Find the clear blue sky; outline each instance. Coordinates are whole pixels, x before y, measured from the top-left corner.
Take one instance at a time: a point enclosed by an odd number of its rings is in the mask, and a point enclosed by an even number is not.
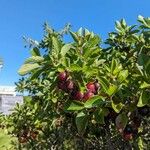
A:
[[[139,14],[149,18],[150,14],[150,0],[0,0],[0,57],[2,57],[4,61],[4,67],[0,74],[0,85],[14,85],[14,81],[18,81],[19,77],[17,74],[17,71],[28,55],[29,57],[29,50],[24,48],[24,44],[22,38],[23,35],[30,37],[36,40],[41,40],[43,33],[43,23],[46,21],[52,26],[56,29],[60,29],[68,22],[72,24],[72,29],[75,30],[82,26],[88,28],[93,31],[99,34],[101,37],[106,38],[108,32],[114,30],[114,21],[122,19],[120,18],[125,18],[129,25],[136,23],[136,19]]]

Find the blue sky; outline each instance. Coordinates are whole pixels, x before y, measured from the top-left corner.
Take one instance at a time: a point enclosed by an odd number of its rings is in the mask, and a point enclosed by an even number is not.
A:
[[[18,81],[19,77],[17,71],[26,58],[29,56],[29,50],[24,48],[24,44],[22,38],[22,36],[30,37],[36,40],[40,40],[43,35],[43,24],[46,20],[54,29],[60,29],[67,23],[71,23],[73,30],[77,30],[80,26],[85,27],[99,34],[104,40],[107,36],[107,33],[114,30],[114,22],[124,17],[129,25],[136,23],[137,16],[140,14],[146,17],[150,17],[150,0],[0,0],[0,56],[4,61],[4,66],[0,73],[0,85],[14,85],[14,82]]]

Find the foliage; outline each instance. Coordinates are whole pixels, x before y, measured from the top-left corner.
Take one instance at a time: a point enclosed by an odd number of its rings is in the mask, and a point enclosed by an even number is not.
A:
[[[6,118],[1,112],[0,115],[0,149],[1,149],[5,150],[3,149],[13,150],[14,149],[13,144],[16,140],[16,138],[12,136],[8,135],[7,131],[5,127],[6,123],[5,122],[5,118]]]
[[[150,144],[148,140],[150,134],[145,135],[145,124],[148,123],[150,112],[150,39],[150,18],[146,18],[139,16],[138,21],[141,23],[138,25],[128,26],[124,19],[117,21],[115,27],[116,31],[109,33],[109,38],[102,44],[100,37],[86,29],[81,28],[76,32],[71,31],[70,28],[61,32],[57,32],[45,25],[45,34],[43,40],[31,48],[31,57],[27,58],[25,62],[18,72],[24,77],[16,84],[19,92],[27,91],[30,95],[24,98],[24,105],[17,105],[9,120],[8,126],[13,127],[10,133],[18,136],[19,146],[28,149],[77,149],[111,149],[129,149],[133,148],[138,149],[148,149]],[[63,40],[67,33],[73,40],[67,43]],[[100,46],[105,44],[104,48]]]

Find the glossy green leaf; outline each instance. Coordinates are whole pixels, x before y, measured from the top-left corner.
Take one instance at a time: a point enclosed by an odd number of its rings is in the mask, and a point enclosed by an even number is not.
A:
[[[104,104],[106,102],[99,96],[94,96],[94,97],[88,100],[84,103],[84,107],[86,108],[90,108],[99,106]]]
[[[143,82],[140,87],[141,89],[150,88],[150,84],[149,84],[145,82]]]
[[[40,50],[36,47],[31,50],[31,55],[34,56],[40,56]]]
[[[97,110],[94,112],[94,117],[96,122],[101,124],[105,124],[105,119],[104,121],[105,116],[107,116],[109,112],[110,111],[106,108],[101,108]]]
[[[144,148],[144,141],[143,143],[142,137],[138,137],[138,144],[139,150],[143,150]]]
[[[71,71],[80,71],[84,69],[77,64],[71,64],[69,68]]]
[[[144,16],[139,15],[138,17],[138,21],[142,24],[141,27],[142,28],[146,28],[150,29],[150,18],[149,17],[147,18],[142,17]]]
[[[76,33],[70,31],[70,33],[75,42],[78,42],[79,40],[79,39]]]
[[[121,83],[122,81],[123,83],[124,79],[125,81],[128,76],[128,70],[123,70],[119,72],[118,78]]]
[[[122,113],[118,115],[115,121],[116,125],[117,128],[121,131],[123,131],[126,126],[128,122],[128,116],[124,113]]]
[[[82,27],[78,29],[80,30],[77,31],[77,33],[79,36],[83,36],[84,30]]]
[[[117,61],[114,59],[113,58],[111,65],[111,73],[113,73],[113,72],[117,66],[115,65],[117,65]]]
[[[31,71],[40,67],[40,65],[36,63],[32,64],[26,64],[22,65],[18,72],[20,75],[25,75],[31,72]]]
[[[142,68],[145,69],[146,72],[148,72],[146,73],[150,75],[150,56],[149,56],[145,54],[140,54],[138,58],[138,62],[139,66],[140,66],[144,67]]]
[[[110,85],[107,91],[107,93],[110,97],[111,96],[117,92],[118,87],[116,85],[112,84],[113,85]]]
[[[99,77],[99,80],[102,87],[105,91],[106,93],[109,87],[109,81],[104,77]]]
[[[115,112],[119,113],[123,107],[123,104],[120,102],[119,104],[115,104],[112,100],[112,104],[111,102],[112,106],[112,108],[113,108]]]
[[[64,57],[68,51],[69,51],[72,46],[71,44],[65,44],[61,49],[61,55]]]
[[[142,91],[137,105],[138,107],[142,107],[148,104],[150,104],[150,92],[148,91]]]
[[[84,109],[84,104],[80,102],[73,100],[69,100],[71,101],[66,102],[64,109],[70,111],[76,111]]]
[[[58,38],[54,37],[52,37],[53,47],[56,54],[58,54],[60,52],[61,48],[60,42],[59,42]]]
[[[82,133],[83,135],[87,126],[88,120],[88,116],[83,112],[81,112],[77,114],[76,118],[75,122],[76,120],[76,124],[78,132],[78,133],[82,135]]]
[[[113,75],[118,75],[118,74],[122,69],[122,65],[121,64],[117,64],[117,66],[113,71]]]
[[[40,56],[31,56],[33,57],[28,57],[30,58],[26,59],[25,63],[34,63],[43,62],[44,60],[44,58]]]

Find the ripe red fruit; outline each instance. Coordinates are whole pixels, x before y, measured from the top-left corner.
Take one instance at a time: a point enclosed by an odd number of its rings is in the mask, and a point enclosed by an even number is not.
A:
[[[124,140],[128,141],[133,139],[133,135],[138,133],[134,133],[134,129],[133,129],[132,125],[127,125],[124,130],[123,132],[123,136]]]
[[[58,78],[60,81],[64,81],[68,78],[68,74],[67,71],[63,71],[65,72],[61,72],[58,74]]]
[[[77,100],[81,100],[83,97],[84,96],[82,92],[78,91],[77,91],[74,96],[74,99]]]
[[[83,100],[86,101],[95,95],[94,94],[94,93],[90,91],[87,91],[84,95]]]
[[[67,90],[73,90],[74,88],[74,82],[71,80],[67,80],[66,82],[66,86]]]
[[[88,90],[92,92],[92,93],[96,93],[96,91],[95,84],[93,82],[89,82],[86,86]]]
[[[131,133],[124,133],[123,136],[124,140],[129,141],[133,139],[133,134]]]

